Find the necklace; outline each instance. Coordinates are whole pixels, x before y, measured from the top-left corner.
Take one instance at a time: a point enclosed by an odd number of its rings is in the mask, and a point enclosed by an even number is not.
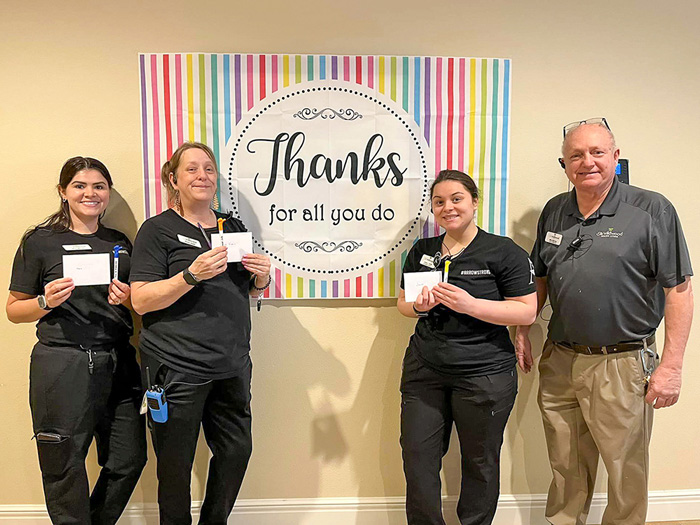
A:
[[[444,242],[442,242],[442,246],[444,246],[447,251],[447,256],[451,258],[457,257],[458,256],[465,250],[468,245],[467,246],[463,246],[459,251],[454,254],[452,254],[450,250]]]

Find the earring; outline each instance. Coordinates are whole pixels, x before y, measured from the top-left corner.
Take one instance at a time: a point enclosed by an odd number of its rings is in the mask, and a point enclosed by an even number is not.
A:
[[[220,205],[218,195],[216,194],[214,194],[212,201],[212,208],[218,211],[220,209]]]
[[[67,199],[65,198],[61,198],[63,204],[64,202],[64,204],[67,203]]]
[[[175,200],[174,205],[177,211],[182,215],[182,207],[180,198],[180,194],[179,190],[175,190]]]

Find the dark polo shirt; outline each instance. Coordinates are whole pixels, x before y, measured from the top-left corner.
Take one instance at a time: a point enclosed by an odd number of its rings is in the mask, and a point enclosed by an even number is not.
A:
[[[537,277],[547,277],[548,292],[553,311],[549,326],[549,338],[554,341],[596,346],[639,340],[653,333],[663,317],[665,304],[664,289],[676,286],[693,273],[687,247],[676,211],[670,202],[660,194],[615,181],[608,195],[598,210],[585,220],[579,212],[575,190],[556,196],[547,203],[539,219],[537,237],[531,256]],[[580,243],[571,243],[580,238]]]

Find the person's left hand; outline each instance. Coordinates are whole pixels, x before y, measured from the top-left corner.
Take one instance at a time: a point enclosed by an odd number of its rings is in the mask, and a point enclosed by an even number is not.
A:
[[[469,314],[471,310],[471,307],[475,299],[466,291],[456,286],[446,282],[441,282],[432,289],[434,295],[438,302],[458,313]]]
[[[130,295],[130,287],[127,283],[123,283],[116,279],[113,279],[109,286],[108,291],[108,300],[109,304],[113,305],[117,305],[125,303],[128,299]]]
[[[269,257],[265,255],[261,254],[249,253],[242,256],[242,263],[245,269],[247,270],[257,277],[264,277],[266,280],[269,275],[271,266]]]
[[[655,409],[673,406],[678,401],[681,387],[681,370],[673,370],[660,364],[656,370],[651,375],[645,399],[646,403],[651,404]]]

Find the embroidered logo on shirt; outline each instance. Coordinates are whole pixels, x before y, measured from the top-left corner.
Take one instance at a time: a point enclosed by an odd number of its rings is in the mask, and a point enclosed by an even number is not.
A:
[[[608,230],[606,231],[600,231],[596,233],[597,236],[603,238],[618,238],[622,236],[623,236],[624,232],[616,232],[615,233],[614,228],[608,228]]]

